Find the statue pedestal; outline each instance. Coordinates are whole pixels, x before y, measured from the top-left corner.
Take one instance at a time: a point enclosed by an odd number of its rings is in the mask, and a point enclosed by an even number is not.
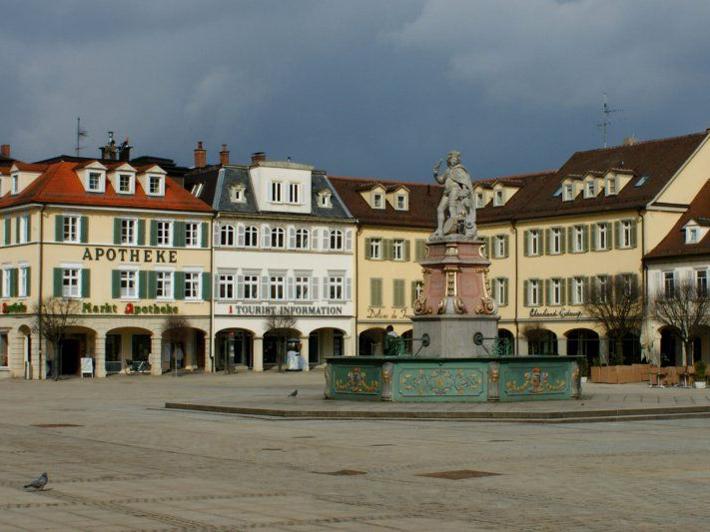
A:
[[[481,255],[483,240],[460,235],[451,235],[444,237],[432,237],[427,241],[428,253],[426,258],[420,261],[424,275],[424,291],[415,304],[414,328],[413,337],[420,338],[426,333],[430,339],[430,344],[419,351],[418,356],[456,358],[493,356],[494,352],[499,318],[496,306],[491,296],[487,278],[490,261]],[[481,345],[474,344],[474,336],[479,332],[483,340]]]

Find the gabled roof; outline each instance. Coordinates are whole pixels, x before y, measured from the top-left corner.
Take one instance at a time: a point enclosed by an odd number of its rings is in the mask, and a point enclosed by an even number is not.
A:
[[[134,195],[116,194],[111,183],[107,179],[105,192],[95,193],[86,191],[76,171],[80,163],[74,162],[61,162],[44,165],[30,165],[44,169],[41,175],[17,195],[11,195],[9,191],[0,198],[0,208],[33,203],[60,204],[67,205],[146,209],[180,211],[210,212],[210,207],[200,200],[193,197],[176,182],[169,178],[165,180],[165,195],[160,197],[148,196],[137,181]]]
[[[710,255],[710,231],[696,244],[686,244],[683,228],[691,219],[697,221],[710,219],[710,178],[693,200],[686,211],[660,243],[646,255],[644,259],[660,259],[674,257]]]

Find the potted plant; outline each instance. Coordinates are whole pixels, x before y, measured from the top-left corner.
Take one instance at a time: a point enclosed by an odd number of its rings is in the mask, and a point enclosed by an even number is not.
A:
[[[704,389],[706,386],[706,365],[703,360],[699,360],[694,363],[695,373],[695,380],[694,384],[695,388]]]

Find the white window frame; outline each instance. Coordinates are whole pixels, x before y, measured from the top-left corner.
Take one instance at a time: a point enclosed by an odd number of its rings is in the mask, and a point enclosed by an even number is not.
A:
[[[395,195],[395,209],[400,211],[404,211],[408,210],[407,194],[400,193]]]
[[[165,193],[165,177],[160,175],[148,175],[146,180],[147,186],[146,194],[150,196],[163,196]],[[152,188],[153,184],[155,180],[157,180],[158,186],[158,190],[153,192]]]
[[[382,250],[383,246],[382,238],[372,238],[370,241],[370,248],[369,252],[370,258],[374,260],[382,260],[383,256]]]
[[[116,180],[117,185],[116,192],[120,194],[133,194],[135,190],[135,182],[134,175],[129,173],[118,173]],[[126,190],[122,189],[122,178],[128,178],[128,186]]]
[[[494,200],[493,202],[494,206],[501,206],[505,204],[504,198],[505,200],[505,198],[503,189],[496,189],[494,193]]]
[[[19,193],[19,174],[15,173],[11,175],[11,195],[15,195]]]
[[[594,180],[589,180],[585,183],[584,192],[584,198],[592,198],[596,196],[596,184]]]
[[[609,282],[609,278],[605,275],[600,275],[596,277],[598,297],[600,303],[606,303],[608,298]]]
[[[580,253],[584,252],[584,230],[585,232],[584,226],[573,226],[573,244],[575,253]]]
[[[271,203],[275,203],[278,204],[283,203],[283,182],[276,180],[272,180],[270,184],[270,199]]]
[[[402,239],[394,239],[392,247],[392,256],[393,260],[398,261],[405,261],[405,241]]]
[[[236,299],[236,274],[233,272],[218,272],[217,295],[218,299],[227,301]]]
[[[333,301],[340,301],[344,300],[345,296],[345,279],[343,275],[329,275],[327,289],[328,287],[328,300]]]
[[[307,301],[311,299],[311,275],[304,275],[296,274],[294,277],[294,299],[300,301]]]
[[[231,186],[231,191],[230,198],[232,203],[246,203],[246,193],[245,195],[246,190],[245,186],[241,184]]]
[[[622,220],[620,223],[620,247],[625,249],[631,247],[632,239],[632,222],[629,220]]]
[[[334,251],[342,251],[344,248],[344,232],[339,229],[334,229],[330,231],[329,246],[329,250]]]
[[[700,232],[697,227],[687,227],[685,233],[686,238],[685,239],[685,244],[696,244],[699,240],[699,236]]]
[[[269,290],[268,299],[274,301],[281,301],[286,300],[286,278],[285,274],[278,273],[270,273],[268,277],[268,288]]]
[[[318,203],[319,207],[324,208],[331,208],[332,206],[332,194],[328,192],[323,192],[318,194]]]
[[[184,293],[186,301],[198,301],[202,300],[202,270],[184,270]],[[193,295],[189,295],[188,286],[194,286],[195,294]]]
[[[249,225],[245,227],[245,247],[255,248],[259,246],[259,228],[254,225]],[[253,239],[250,242],[250,237]]]
[[[695,271],[695,282],[696,290],[699,295],[708,293],[709,285],[709,273],[707,269],[699,269]]]
[[[477,208],[483,208],[485,205],[485,198],[483,193],[481,192],[477,192],[475,196],[476,209]]]
[[[135,300],[139,298],[140,290],[139,284],[140,282],[140,278],[138,269],[130,268],[121,268],[119,276],[119,287],[120,299],[125,300]],[[132,280],[133,282],[133,288],[131,289],[128,285]],[[124,279],[127,285],[124,289]]]
[[[618,194],[618,187],[617,176],[608,177],[606,181],[606,188],[605,193],[607,196],[616,195]]]
[[[301,184],[297,182],[288,182],[288,203],[290,204],[297,205],[301,204]]]
[[[11,267],[2,267],[2,297],[7,298],[11,297],[11,277],[10,273]]]
[[[201,237],[201,222],[193,221],[185,221],[185,246],[189,248],[198,248],[202,246]],[[191,243],[190,239],[191,232],[193,233],[194,238]],[[194,233],[190,230],[191,226],[194,230]]]
[[[81,236],[81,217],[77,215],[63,215],[63,222],[62,232],[63,236],[63,242],[74,243],[79,243]]]
[[[29,271],[29,265],[25,264],[20,264],[18,270],[18,297],[23,298],[28,297],[28,293]]]
[[[574,192],[574,184],[570,183],[568,183],[563,185],[563,201],[571,201],[573,200],[575,195]]]
[[[230,224],[225,224],[220,226],[220,246],[225,247],[234,247],[236,242],[235,237],[235,229],[234,225]]]
[[[120,245],[136,245],[138,240],[138,220],[134,218],[120,218]],[[123,238],[127,235],[133,236],[128,240]],[[125,228],[123,224],[127,224]]]
[[[552,254],[557,255],[562,253],[562,239],[564,238],[562,234],[562,228],[556,227],[550,230],[551,239],[550,252]]]
[[[175,277],[173,270],[159,269],[161,270],[156,270],[156,299],[161,300],[174,300]],[[166,284],[168,289],[170,290],[166,290]],[[165,292],[161,295],[161,291]],[[161,282],[162,284],[162,291],[161,288]]]
[[[310,249],[310,230],[306,228],[297,228],[295,231],[295,249]]]
[[[606,223],[597,223],[595,230],[597,231],[596,246],[596,250],[602,251],[609,249],[609,236]]]
[[[245,273],[243,277],[243,300],[255,300],[259,299],[259,274],[253,273]]]
[[[529,235],[529,247],[528,254],[531,256],[540,256],[540,237],[541,233],[540,230],[534,229],[535,230],[530,230]]]
[[[156,233],[156,243],[157,247],[172,247],[174,240],[174,221],[170,220],[157,220]],[[161,224],[167,224],[168,229],[167,234],[168,242],[161,242]]]
[[[505,287],[506,283],[503,278],[496,278],[495,281],[495,299],[499,306],[504,305],[505,297]]]
[[[504,258],[505,254],[505,235],[496,235],[494,238],[494,258]]]
[[[18,219],[19,227],[19,244],[23,244],[27,243],[29,239],[28,224],[28,217],[24,216],[20,216]]]
[[[663,271],[663,284],[662,288],[664,296],[668,298],[674,297],[677,288],[676,285],[676,277],[674,271]]]
[[[536,279],[531,279],[528,283],[528,300],[529,306],[534,307],[540,306],[541,302],[540,294],[541,292],[541,284],[540,280]]]
[[[385,198],[383,193],[379,192],[374,192],[373,195],[372,204],[374,209],[385,209]]]
[[[572,281],[572,301],[574,305],[581,305],[585,303],[584,296],[584,280],[579,277],[574,277]]]
[[[560,306],[562,303],[562,279],[556,278],[551,280],[550,287],[551,294],[550,295],[551,305],[556,306]]]
[[[93,192],[100,193],[105,191],[105,176],[103,172],[99,171],[92,170],[88,170],[86,177],[87,181],[87,192]],[[96,187],[92,187],[92,178],[96,177]]]
[[[271,227],[271,248],[276,249],[286,249],[286,230],[282,227]]]

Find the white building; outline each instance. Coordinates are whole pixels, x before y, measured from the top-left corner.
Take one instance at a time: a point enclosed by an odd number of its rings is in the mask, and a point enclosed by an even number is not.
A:
[[[707,181],[686,211],[667,235],[644,259],[647,271],[649,299],[652,300],[658,293],[670,296],[684,282],[691,282],[699,292],[707,294],[710,287],[710,181]],[[652,340],[651,348],[657,361],[660,357],[661,365],[681,366],[682,362],[682,343],[672,329],[649,320],[649,334]],[[701,359],[710,365],[710,326],[704,326],[693,335],[691,354],[694,362]]]
[[[226,362],[260,371],[276,365],[288,347],[299,343],[301,356],[312,365],[320,364],[326,356],[355,354],[354,253],[355,222],[323,172],[302,164],[265,160],[264,154],[256,154],[249,166],[225,165],[198,170],[184,180],[186,187],[212,206],[215,211],[213,261],[214,281],[213,323],[216,369],[224,368]]]

